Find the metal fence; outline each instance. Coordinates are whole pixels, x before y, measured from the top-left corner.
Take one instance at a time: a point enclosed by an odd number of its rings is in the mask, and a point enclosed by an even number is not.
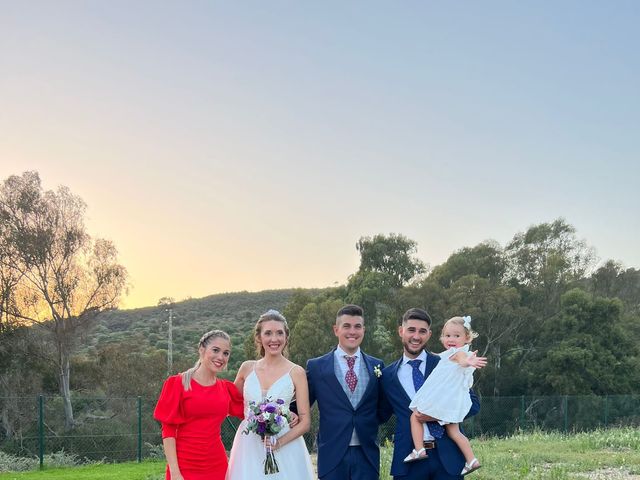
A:
[[[63,451],[83,459],[113,462],[158,458],[162,456],[160,429],[152,414],[156,399],[142,398],[86,398],[74,397],[73,404],[76,426],[69,432],[65,432],[62,400],[56,396],[39,397],[0,397],[0,450],[18,456],[39,458],[42,466],[44,454]],[[506,436],[518,431],[540,430],[569,432],[590,430],[602,427],[640,425],[640,395],[619,396],[560,396],[482,397],[480,414],[464,422],[464,429],[468,436]],[[230,449],[240,420],[229,417],[222,425],[222,438],[226,448]],[[315,451],[315,435],[318,419],[317,412],[312,411],[312,428],[304,437],[311,452]],[[380,440],[392,439],[395,423],[394,417],[379,429]]]

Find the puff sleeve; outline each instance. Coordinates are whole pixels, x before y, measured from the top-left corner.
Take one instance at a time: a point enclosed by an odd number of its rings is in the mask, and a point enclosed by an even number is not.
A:
[[[244,419],[244,402],[243,397],[233,382],[225,381],[225,384],[230,397],[229,404],[228,415]]]
[[[162,438],[172,437],[176,436],[178,426],[186,421],[182,411],[182,397],[184,389],[182,385],[182,379],[180,375],[175,375],[170,377],[165,381],[159,398],[154,411],[154,418],[162,423]]]

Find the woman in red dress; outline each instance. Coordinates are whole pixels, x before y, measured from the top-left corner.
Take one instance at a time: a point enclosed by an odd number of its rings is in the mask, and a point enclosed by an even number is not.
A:
[[[165,382],[154,412],[155,419],[161,422],[164,452],[167,460],[166,480],[224,480],[227,469],[227,458],[220,434],[222,423],[229,414],[243,419],[243,398],[233,383],[216,377],[227,365],[231,348],[229,336],[224,331],[214,330],[204,334],[199,342],[199,358],[194,367],[180,374],[169,377]]]

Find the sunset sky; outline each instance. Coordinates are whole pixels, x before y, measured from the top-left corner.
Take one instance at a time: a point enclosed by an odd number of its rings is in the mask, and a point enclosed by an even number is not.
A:
[[[122,307],[154,306],[161,296],[196,297],[222,292],[293,287],[324,287],[345,282],[360,263],[355,245],[360,236],[399,232],[418,242],[418,257],[434,267],[456,250],[492,238],[505,245],[515,234],[534,224],[564,217],[595,250],[601,260],[612,258],[627,266],[640,267],[640,28],[640,1],[343,2],[87,1],[0,1],[0,179],[37,169],[47,190],[64,184],[87,202],[88,229],[95,236],[113,239],[131,276],[132,288]]]

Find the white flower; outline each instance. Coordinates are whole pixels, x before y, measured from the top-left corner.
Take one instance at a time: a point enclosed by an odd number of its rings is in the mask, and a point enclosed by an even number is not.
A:
[[[379,364],[375,366],[374,365],[373,371],[376,377],[379,378],[382,376],[382,372],[380,366],[380,364]]]

